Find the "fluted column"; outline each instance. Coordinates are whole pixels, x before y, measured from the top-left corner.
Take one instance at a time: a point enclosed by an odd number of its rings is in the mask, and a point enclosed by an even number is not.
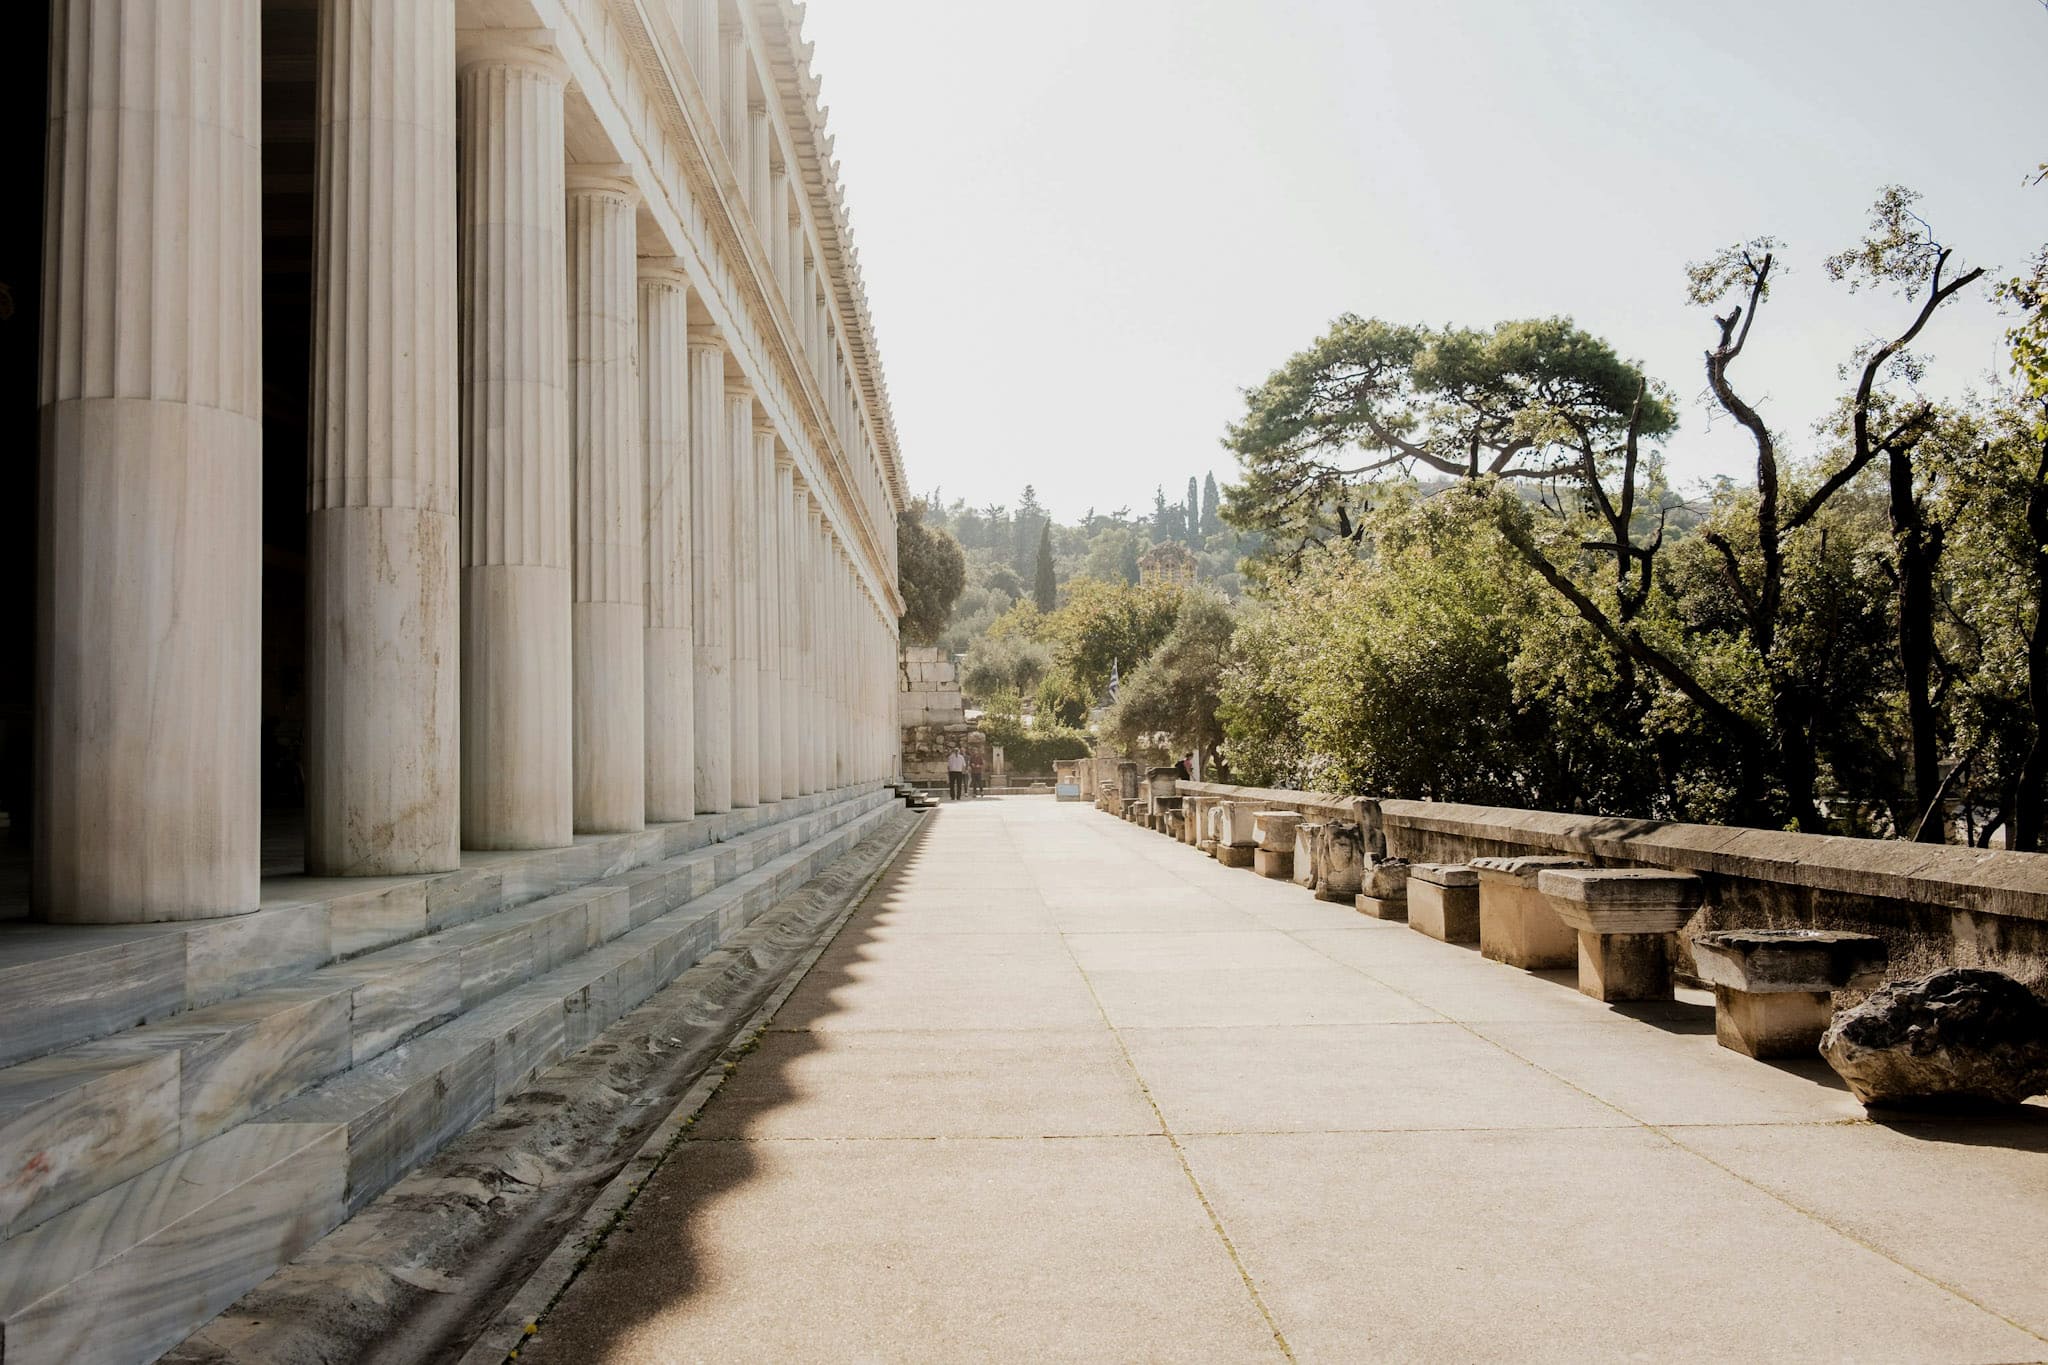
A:
[[[759,772],[760,798],[763,804],[783,800],[782,765],[783,736],[781,695],[782,675],[780,654],[781,602],[780,550],[776,513],[778,442],[772,425],[766,424],[764,412],[755,432],[755,471],[759,489],[756,521],[760,543],[757,580],[761,619],[759,659]]]
[[[573,533],[572,650],[574,825],[577,833],[623,832],[643,828],[645,811],[644,492],[635,350],[637,327],[636,190],[621,166],[570,166],[566,180]]]
[[[455,17],[453,0],[322,0],[319,17],[307,551],[307,863],[312,874],[409,874],[451,870],[459,864],[460,814],[457,575]]]
[[[256,909],[259,891],[261,488],[261,274],[259,2],[222,0],[182,15],[149,0],[60,0],[52,6],[41,336],[35,897],[41,917],[60,922],[128,922],[226,915]]]
[[[720,19],[720,0],[684,0],[690,12],[685,32],[693,71],[707,107],[716,114],[721,108],[720,70],[724,57]]]
[[[742,171],[750,211],[764,244],[772,242],[770,178],[772,127],[765,105],[750,105],[747,113],[749,128],[746,164]]]
[[[805,794],[800,768],[800,694],[803,683],[797,645],[803,585],[797,570],[794,509],[796,496],[794,463],[786,453],[777,461],[776,536],[780,598],[779,612],[781,677],[782,784],[785,797]]]
[[[732,563],[732,468],[728,456],[723,344],[715,331],[707,327],[689,328],[690,564],[694,669],[693,683],[695,802],[700,812],[724,812],[733,808],[732,744],[734,591]]]
[[[759,595],[760,528],[759,523],[760,483],[756,469],[752,393],[744,384],[729,383],[726,392],[727,442],[731,466],[731,529],[734,618],[732,666],[733,698],[731,729],[726,741],[731,749],[733,805],[742,808],[760,805],[760,722],[762,713],[759,686],[761,611]]]
[[[744,30],[736,26],[721,30],[721,58],[720,91],[723,104],[722,130],[727,156],[743,194],[749,189],[747,146],[751,129],[748,114],[751,91],[747,71],[747,44]]]
[[[563,112],[566,71],[545,33],[492,30],[460,34],[460,261],[462,822],[465,846],[487,850],[565,846],[572,837],[571,602]]]
[[[789,189],[786,163],[778,163],[771,168],[769,180],[769,204],[764,229],[767,235],[768,252],[778,289],[786,300],[791,295],[792,285],[789,269],[789,247],[791,236],[789,225]]]
[[[687,329],[688,284],[679,262],[669,259],[642,259],[639,263],[638,349],[645,530],[645,818],[649,821],[686,821],[695,815],[692,599],[690,547],[689,368]]]

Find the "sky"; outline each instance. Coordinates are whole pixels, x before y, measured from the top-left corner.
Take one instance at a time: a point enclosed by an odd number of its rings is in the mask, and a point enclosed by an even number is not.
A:
[[[1188,475],[1235,473],[1220,440],[1251,388],[1345,312],[1441,326],[1568,314],[1671,388],[1683,404],[1666,465],[1679,484],[1755,473],[1752,449],[1702,400],[1711,318],[1684,300],[1684,265],[1732,242],[1766,234],[1782,239],[1786,268],[1733,375],[1796,454],[1816,449],[1810,430],[1845,389],[1838,370],[1863,339],[1901,327],[1911,305],[1892,294],[1851,295],[1826,279],[1821,260],[1857,240],[1879,187],[1898,182],[1923,192],[1922,213],[1967,262],[2014,271],[2048,236],[2048,186],[2027,183],[2048,154],[2048,5],[2038,0],[906,0],[809,0],[807,18],[911,488],[1011,506],[1027,482],[1061,520],[1183,496]],[[1930,388],[1947,397],[2002,370],[2001,318],[1981,296],[1944,314],[1922,338]]]

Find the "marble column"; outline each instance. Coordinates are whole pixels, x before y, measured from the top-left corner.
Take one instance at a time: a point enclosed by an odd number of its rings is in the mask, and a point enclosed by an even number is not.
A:
[[[689,820],[696,813],[695,788],[689,431],[688,282],[678,260],[643,258],[639,263],[638,349],[645,527],[645,819],[666,822]]]
[[[693,684],[695,803],[699,812],[722,813],[733,808],[732,727],[733,692],[732,467],[727,455],[724,347],[714,328],[693,326],[689,330],[690,575],[694,650]]]
[[[796,751],[799,794],[808,796],[816,791],[814,763],[810,751],[810,708],[815,682],[808,644],[812,621],[813,584],[810,572],[808,498],[806,487],[798,480],[793,490],[790,533],[792,562],[795,662],[792,675],[798,682],[794,698],[797,708],[789,729]]]
[[[459,36],[460,155],[459,284],[461,408],[461,558],[462,823],[464,845],[482,850],[565,846],[572,838],[571,599],[563,116],[567,72],[545,31],[470,30]]]
[[[772,203],[770,196],[771,182],[770,171],[772,127],[765,105],[750,105],[747,113],[749,129],[746,165],[742,168],[743,182],[751,215],[764,247],[773,240],[770,222]]]
[[[800,696],[802,677],[797,645],[803,585],[797,571],[795,536],[795,473],[793,461],[786,452],[777,462],[776,531],[781,597],[779,618],[782,710],[779,722],[782,734],[782,785],[786,796],[805,794],[800,771]]]
[[[42,296],[34,878],[38,914],[55,922],[131,922],[216,916],[255,910],[259,898],[261,490],[261,92],[258,0],[222,0],[180,16],[149,0],[60,0],[52,6]]]
[[[723,104],[721,129],[728,159],[743,195],[749,189],[748,156],[747,147],[751,130],[748,114],[751,91],[747,70],[747,44],[744,29],[734,26],[721,30],[721,52],[720,92]]]
[[[792,295],[792,278],[789,272],[789,248],[791,237],[789,222],[790,205],[787,167],[785,162],[771,167],[769,205],[765,227],[770,260],[778,289],[786,300]]]
[[[573,533],[572,653],[574,824],[577,833],[625,832],[643,828],[645,815],[644,490],[635,348],[637,337],[636,189],[622,166],[570,166],[566,180]]]
[[[319,14],[307,541],[306,858],[313,875],[414,874],[455,869],[460,847],[457,571],[455,25],[454,0],[322,0]]]
[[[762,804],[783,800],[782,751],[781,662],[780,658],[781,582],[775,504],[777,487],[778,439],[763,413],[755,431],[755,473],[758,487],[757,524],[759,540],[757,594],[761,616],[758,682],[760,713],[758,725],[759,783]]]
[[[755,471],[756,454],[753,437],[753,396],[744,384],[733,382],[726,387],[727,442],[732,492],[729,523],[732,552],[728,569],[733,581],[732,698],[731,726],[726,742],[731,752],[732,800],[735,807],[756,807],[760,802],[759,728],[761,712],[758,685],[761,614],[759,600],[759,481]]]
[[[690,12],[685,33],[694,75],[706,106],[716,118],[722,108],[720,69],[724,59],[720,12],[722,0],[685,0]]]

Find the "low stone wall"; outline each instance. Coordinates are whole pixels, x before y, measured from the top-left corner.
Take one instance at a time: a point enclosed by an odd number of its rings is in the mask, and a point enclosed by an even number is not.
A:
[[[1185,782],[1179,791],[1203,804],[1224,800],[1360,822],[1371,855],[1423,863],[1467,862],[1477,857],[1560,853],[1582,857],[1600,866],[1643,866],[1696,872],[1705,880],[1707,903],[1681,934],[1680,972],[1692,973],[1689,940],[1698,933],[1731,928],[1819,928],[1874,933],[1887,942],[1892,980],[1915,976],[1947,966],[1982,966],[2005,972],[2038,989],[2048,989],[2048,855],[1434,802],[1346,797],[1332,794]]]

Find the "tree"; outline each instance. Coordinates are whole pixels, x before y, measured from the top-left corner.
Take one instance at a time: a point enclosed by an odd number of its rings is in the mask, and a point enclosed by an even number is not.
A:
[[[1200,527],[1200,502],[1196,477],[1189,476],[1186,499],[1181,510],[1182,528],[1182,539],[1190,545],[1199,544],[1202,535]]]
[[[1041,612],[1052,612],[1057,603],[1057,580],[1052,547],[1050,521],[1043,526],[1037,551],[1033,590],[1035,603]]]
[[[1172,629],[1184,595],[1180,587],[1155,583],[1135,586],[1079,578],[1069,585],[1068,602],[1042,620],[1043,636],[1052,643],[1056,666],[1071,674],[1086,696],[1099,697],[1106,691],[1113,663],[1126,675],[1148,657]]]
[[[1165,500],[1162,487],[1156,487],[1150,534],[1153,543],[1181,539],[1186,529],[1181,507]]]
[[[1167,735],[1175,749],[1190,747],[1206,753],[1223,738],[1217,718],[1220,683],[1230,662],[1230,645],[1236,622],[1222,597],[1209,593],[1192,593],[1183,601],[1172,628],[1149,658],[1123,678],[1118,702],[1106,725],[1126,749],[1140,748],[1144,736]]]
[[[1027,484],[1022,492],[1013,520],[1009,560],[1016,574],[1021,578],[1030,573],[1042,528],[1050,525],[1050,516],[1037,498],[1034,486]]]
[[[1200,537],[1204,540],[1219,533],[1222,528],[1218,510],[1219,495],[1214,473],[1205,474],[1201,495],[1199,531]]]
[[[985,637],[968,652],[960,677],[963,693],[987,704],[1001,692],[1019,696],[1035,692],[1051,668],[1051,654],[1045,645],[1020,635]]]
[[[926,525],[924,503],[915,501],[898,515],[899,590],[906,606],[898,627],[905,643],[930,645],[943,632],[966,583],[966,561],[960,543],[948,532]]]

